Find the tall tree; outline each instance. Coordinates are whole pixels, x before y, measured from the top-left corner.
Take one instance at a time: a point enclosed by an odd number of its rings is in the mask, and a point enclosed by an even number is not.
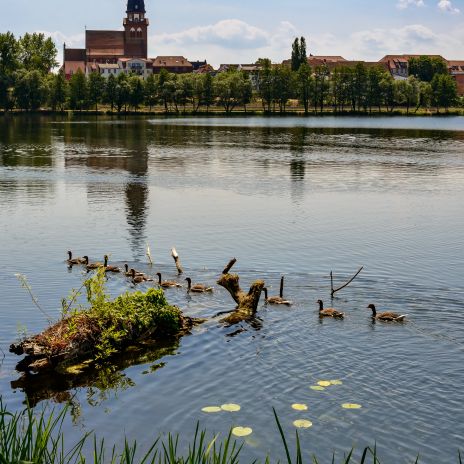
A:
[[[0,108],[7,110],[11,107],[11,99],[10,97],[14,80],[14,74],[18,67],[19,51],[19,45],[13,34],[10,31],[5,33],[0,33]]]
[[[207,73],[202,76],[203,85],[202,83],[203,91],[202,104],[206,106],[208,113],[210,106],[214,103],[215,97],[213,83],[213,78],[211,74]]]
[[[68,91],[68,85],[62,70],[55,75],[51,75],[51,78],[49,82],[49,103],[53,111],[59,110],[63,112],[66,103]]]
[[[69,91],[70,105],[71,109],[79,110],[80,111],[84,109],[88,106],[88,90],[87,81],[85,76],[81,69],[77,69],[79,70],[71,77],[69,87]]]
[[[299,56],[300,64],[301,67],[301,64],[307,62],[307,45],[305,37],[301,37],[300,40],[299,50],[300,58]]]
[[[298,38],[296,38],[293,43],[292,47],[292,51],[291,66],[292,71],[298,71],[301,64],[301,60],[300,43]]]
[[[127,112],[127,106],[130,100],[130,88],[128,80],[128,76],[124,73],[120,73],[116,80],[116,93],[115,104],[117,108],[118,113],[122,111],[123,106]]]
[[[453,77],[447,74],[436,74],[431,83],[432,93],[432,102],[436,108],[438,113],[441,106],[447,111],[451,106],[457,102],[458,95],[457,94],[457,87],[456,82]]]
[[[117,82],[116,78],[114,74],[110,74],[106,81],[105,86],[105,96],[104,101],[109,104],[111,108],[111,112],[113,112],[117,96]]]
[[[139,76],[135,75],[129,78],[130,96],[129,98],[130,104],[135,111],[139,109],[144,100],[145,96],[145,88],[143,80]]]
[[[19,60],[26,70],[37,70],[43,74],[47,74],[59,64],[56,59],[57,55],[57,50],[52,38],[46,38],[43,33],[35,33],[31,34],[27,33],[19,39]]]
[[[274,98],[274,79],[275,75],[272,70],[271,60],[267,59],[262,59],[260,65],[261,63],[261,69],[259,73],[258,88],[258,92],[262,102],[263,107],[266,111],[270,112],[272,103]]]
[[[300,67],[297,73],[297,84],[299,100],[304,107],[305,114],[309,114],[309,104],[311,97],[311,92],[313,85],[313,81],[311,67],[307,63],[303,63]]]
[[[408,66],[409,70],[409,74],[416,77],[421,81],[430,82],[432,81],[436,74],[448,74],[448,67],[446,62],[442,59],[438,57],[421,56],[419,57],[412,57],[409,61]]]
[[[14,92],[17,107],[21,109],[30,110],[36,110],[40,108],[42,104],[46,102],[47,98],[47,87],[45,83],[45,79],[39,71],[35,70],[28,71],[23,70],[18,72]]]
[[[105,78],[98,72],[91,72],[88,77],[88,96],[90,105],[94,106],[96,111],[98,111],[98,104],[103,101],[104,97],[105,87]]]
[[[157,100],[157,87],[156,80],[154,74],[151,73],[147,78],[145,84],[145,102],[148,107],[149,105],[149,110],[151,111],[153,106],[156,104]]]

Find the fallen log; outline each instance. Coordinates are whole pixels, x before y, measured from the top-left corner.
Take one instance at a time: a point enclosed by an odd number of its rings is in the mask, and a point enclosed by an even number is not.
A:
[[[38,373],[43,371],[60,369],[65,365],[76,364],[85,359],[92,359],[98,361],[105,361],[125,350],[127,346],[148,341],[163,341],[178,338],[190,332],[192,326],[204,322],[184,316],[179,308],[169,305],[162,290],[149,289],[147,293],[138,292],[121,296],[112,301],[103,300],[93,304],[90,309],[80,311],[64,318],[41,333],[10,346],[10,351],[18,355],[27,355],[17,366],[18,371]]]
[[[239,282],[239,276],[234,274],[223,274],[217,283],[228,291],[237,304],[236,309],[228,316],[221,321],[222,322],[231,325],[239,323],[239,322],[253,319],[257,311],[260,297],[265,286],[265,282],[261,280],[257,280],[252,284],[248,293],[245,293],[241,288]]]
[[[176,248],[172,248],[171,253],[173,258],[175,262],[176,267],[179,275],[182,275],[184,271],[183,270],[178,253],[177,252]]]

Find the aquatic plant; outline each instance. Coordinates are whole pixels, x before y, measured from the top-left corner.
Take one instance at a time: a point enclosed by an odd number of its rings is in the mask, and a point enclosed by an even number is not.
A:
[[[197,424],[193,438],[184,454],[179,451],[179,435],[168,434],[166,440],[156,439],[146,451],[141,451],[137,441],[129,443],[126,439],[120,449],[115,446],[107,447],[104,439],[98,439],[94,433],[86,433],[73,445],[66,449],[63,428],[64,421],[71,410],[68,406],[58,413],[53,410],[47,415],[45,409],[36,414],[30,407],[21,412],[13,413],[8,410],[0,398],[0,464],[137,464],[240,464],[241,454],[245,441],[241,444],[232,438],[232,431],[220,442],[218,434],[208,439],[208,434]],[[286,456],[287,464],[303,464],[303,448],[297,430],[295,440],[295,453],[293,458],[290,450],[289,443],[276,412],[274,409],[275,418]],[[353,448],[340,461],[336,461],[336,454],[333,454],[332,463],[349,464],[381,464],[376,446],[364,448],[359,461],[355,461]],[[312,464],[319,464],[318,458],[312,455]],[[462,458],[459,450],[457,464],[462,464]],[[264,458],[266,464],[270,464],[272,456]],[[419,464],[419,456],[414,463]],[[256,460],[250,464],[257,464]],[[91,444],[91,453],[88,452]]]

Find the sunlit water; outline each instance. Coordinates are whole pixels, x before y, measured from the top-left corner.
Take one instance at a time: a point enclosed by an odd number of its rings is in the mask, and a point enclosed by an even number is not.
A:
[[[211,432],[227,432],[231,425],[252,426],[254,433],[245,440],[244,456],[284,458],[272,412],[274,406],[291,438],[294,419],[310,419],[314,426],[300,432],[305,450],[327,460],[331,454],[376,443],[386,463],[406,462],[420,452],[426,464],[457,462],[457,448],[464,449],[464,242],[464,118],[281,118],[77,120],[20,117],[0,120],[0,358],[0,393],[10,408],[20,410],[26,400],[25,392],[15,382],[21,375],[14,370],[18,358],[7,351],[24,327],[31,334],[42,330],[48,322],[16,280],[15,273],[25,273],[42,306],[52,318],[59,315],[60,299],[82,283],[83,276],[78,267],[69,272],[64,262],[66,249],[101,260],[104,253],[110,253],[112,263],[123,265],[126,261],[148,271],[145,252],[148,243],[155,261],[153,272],[161,270],[164,278],[176,278],[170,248],[176,245],[187,273],[195,281],[213,285],[225,264],[235,255],[243,288],[256,278],[263,278],[275,295],[281,274],[286,276],[285,295],[296,303],[290,308],[260,307],[256,324],[227,328],[214,318],[180,341],[180,346],[149,353],[123,365],[127,368],[90,379],[66,393],[55,386],[38,407],[72,399],[74,423],[66,422],[66,432],[94,430],[114,443],[126,436],[145,446],[161,433],[172,431],[190,437],[197,421]],[[192,316],[210,317],[234,306],[229,294],[216,286],[215,294],[187,297],[184,289],[167,291],[168,299]],[[319,320],[315,301],[320,298],[330,304],[330,271],[334,270],[336,283],[342,283],[362,265],[366,269],[354,283],[338,295],[333,304],[347,313],[346,321]],[[373,301],[380,308],[409,314],[405,325],[373,324],[366,306]],[[242,405],[240,413],[203,414],[202,407],[232,402]],[[108,288],[114,296],[131,288],[123,277],[109,277]],[[308,388],[319,380],[341,379],[344,383],[319,393]],[[302,413],[291,410],[291,403],[306,403],[310,410]],[[362,410],[343,410],[342,403],[361,403]]]

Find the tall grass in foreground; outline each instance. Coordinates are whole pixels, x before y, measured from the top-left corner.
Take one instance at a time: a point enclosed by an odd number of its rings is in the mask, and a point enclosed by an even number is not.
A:
[[[104,440],[98,440],[95,435],[86,434],[70,447],[66,447],[63,429],[63,423],[68,413],[66,408],[58,414],[51,412],[47,417],[44,411],[36,416],[30,408],[20,413],[12,413],[7,410],[0,397],[0,464],[152,464],[239,464],[243,444],[239,445],[230,432],[226,439],[221,442],[218,441],[218,435],[209,440],[205,431],[200,431],[198,424],[193,439],[184,455],[179,452],[179,436],[169,434],[165,440],[157,439],[150,448],[142,453],[138,448],[137,442],[130,443],[126,441],[120,451],[114,446],[108,449]],[[295,457],[292,458],[288,442],[276,412],[274,411],[275,419],[280,433],[288,464],[304,464],[303,453],[298,432],[296,432]],[[368,448],[363,451],[359,464],[381,464],[375,448]],[[340,461],[340,464],[356,464],[353,449]],[[311,458],[312,464],[321,464],[314,454]],[[458,457],[458,464],[463,464],[460,451]],[[271,458],[267,456],[265,463],[270,464]],[[334,453],[331,463],[335,464],[336,458]],[[417,457],[415,464],[420,461]],[[92,454],[91,458],[85,457]],[[254,461],[250,464],[258,464]],[[86,451],[84,456],[84,446]]]

